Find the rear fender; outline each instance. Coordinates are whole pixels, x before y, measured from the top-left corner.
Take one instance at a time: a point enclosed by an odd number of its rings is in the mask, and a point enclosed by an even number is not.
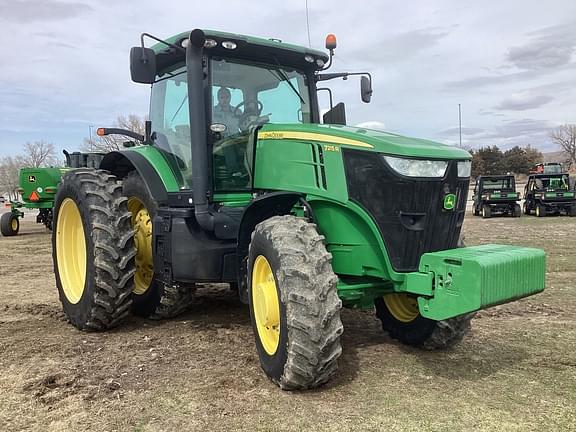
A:
[[[178,192],[179,188],[179,183],[171,168],[158,150],[148,146],[144,151],[138,150],[118,151],[107,153],[100,164],[100,168],[108,171],[120,178],[124,178],[130,171],[136,170],[140,175],[153,199],[160,204],[166,203],[168,199],[168,192]]]

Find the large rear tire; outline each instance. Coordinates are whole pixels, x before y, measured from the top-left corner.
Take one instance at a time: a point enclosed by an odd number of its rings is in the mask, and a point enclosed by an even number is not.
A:
[[[133,289],[134,259],[136,252],[133,242],[133,232],[127,207],[127,199],[122,196],[122,187],[114,176],[105,171],[89,169],[77,169],[66,174],[58,190],[55,201],[52,240],[53,259],[56,283],[65,314],[74,326],[82,330],[105,330],[117,325],[128,316],[132,300],[130,295]]]
[[[18,234],[20,226],[19,219],[13,212],[9,212],[3,214],[0,218],[0,231],[2,235],[7,237],[10,236],[14,236]]]
[[[309,389],[327,383],[337,370],[337,361],[341,354],[340,336],[343,331],[340,315],[341,303],[336,289],[337,277],[332,271],[331,258],[324,245],[324,237],[318,234],[315,226],[303,219],[290,216],[275,216],[257,225],[253,234],[249,249],[248,270],[249,301],[250,313],[261,365],[265,373],[284,390]]]
[[[177,285],[171,286],[158,281],[154,276],[153,243],[153,221],[158,209],[158,204],[151,196],[144,182],[137,172],[131,171],[123,181],[123,195],[128,198],[128,208],[132,215],[131,221],[135,232],[134,242],[137,252],[135,260],[136,268],[134,283],[132,310],[137,315],[153,319],[162,319],[169,318],[179,315],[191,304],[193,297],[193,287],[188,285],[184,286]]]

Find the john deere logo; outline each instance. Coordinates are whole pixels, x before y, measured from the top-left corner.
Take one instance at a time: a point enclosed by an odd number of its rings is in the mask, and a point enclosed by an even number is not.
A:
[[[28,177],[28,181],[32,183],[35,182],[36,182],[36,177],[33,175],[29,175]]]
[[[449,210],[453,210],[455,206],[456,201],[456,197],[455,194],[446,194],[444,198],[444,209]]]

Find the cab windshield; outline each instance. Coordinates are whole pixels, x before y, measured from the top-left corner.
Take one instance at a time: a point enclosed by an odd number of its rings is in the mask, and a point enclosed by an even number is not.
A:
[[[212,99],[212,114],[210,122],[210,129],[221,131],[220,138],[213,144],[214,190],[218,192],[230,192],[246,190],[251,188],[252,156],[253,149],[249,137],[257,127],[267,123],[311,123],[310,95],[306,76],[297,70],[274,64],[264,64],[220,58],[213,58],[210,63]]]

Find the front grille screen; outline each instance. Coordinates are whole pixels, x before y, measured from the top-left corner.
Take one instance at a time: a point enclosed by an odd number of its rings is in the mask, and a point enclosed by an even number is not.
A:
[[[366,209],[377,225],[383,237],[393,268],[397,271],[417,271],[420,258],[423,253],[455,248],[457,246],[466,207],[469,179],[457,179],[457,161],[450,161],[444,179],[429,179],[404,177],[393,171],[379,154],[363,151],[343,149],[349,198]],[[446,196],[454,193],[457,203],[452,210],[446,210]]]

